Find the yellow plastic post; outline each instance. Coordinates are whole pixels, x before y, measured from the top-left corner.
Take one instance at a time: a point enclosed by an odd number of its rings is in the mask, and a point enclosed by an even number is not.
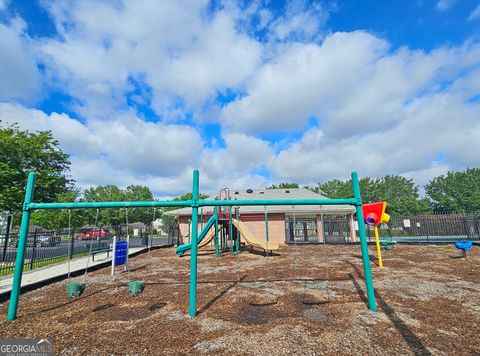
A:
[[[379,266],[381,269],[383,267],[383,263],[382,261],[380,244],[379,237],[378,229],[377,225],[374,225],[374,231],[376,243],[377,253],[378,258]]]

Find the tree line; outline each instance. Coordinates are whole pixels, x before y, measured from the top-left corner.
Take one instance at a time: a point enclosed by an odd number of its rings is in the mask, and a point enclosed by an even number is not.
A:
[[[49,131],[28,132],[20,130],[17,125],[2,126],[0,120],[0,211],[8,211],[16,214],[17,224],[21,212],[28,173],[32,171],[37,172],[35,195],[35,201],[50,202],[82,202],[153,200],[153,195],[148,187],[140,185],[131,185],[125,188],[109,185],[93,187],[82,190],[75,186],[75,182],[69,175],[70,163],[69,156],[60,149],[59,144]],[[392,215],[410,215],[433,212],[480,212],[480,168],[469,168],[464,171],[452,172],[434,178],[424,187],[425,195],[420,197],[418,185],[412,180],[398,175],[389,175],[379,178],[364,177],[359,181],[364,203],[382,201],[388,201],[388,212]],[[98,220],[95,209],[72,210],[70,214],[65,210],[46,210],[34,211],[30,222],[50,229],[69,226],[76,227],[95,224],[114,226],[124,224],[128,218],[129,222],[142,222],[149,225],[154,218],[162,218],[167,225],[173,219],[164,214],[168,209],[137,208],[127,209],[99,209]],[[351,181],[334,179],[306,188],[330,198],[348,198],[353,196]],[[266,188],[299,188],[298,183],[280,183]],[[186,193],[175,200],[186,200],[191,198],[191,193]]]
[[[389,175],[379,178],[364,177],[359,180],[363,203],[386,201],[388,205],[388,214],[395,216],[415,215],[425,213],[471,213],[480,211],[480,168],[469,168],[463,171],[450,171],[446,174],[431,179],[424,187],[424,196],[420,196],[419,187],[413,180],[399,175]],[[306,188],[330,198],[349,198],[353,196],[352,184],[351,180],[342,180],[335,179],[320,183],[315,186]],[[294,188],[299,187],[297,183],[281,183],[268,188]]]

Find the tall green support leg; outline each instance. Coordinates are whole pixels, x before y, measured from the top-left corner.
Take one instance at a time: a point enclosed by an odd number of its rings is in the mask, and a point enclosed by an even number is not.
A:
[[[194,317],[196,314],[196,307],[197,277],[197,263],[198,243],[197,239],[198,233],[198,209],[199,187],[199,174],[198,170],[194,170],[193,175],[192,200],[192,233],[191,246],[190,269],[190,292],[189,309],[189,313],[190,317]]]
[[[18,246],[14,274],[14,276],[8,311],[8,320],[11,321],[17,319],[17,312],[21,288],[21,282],[23,273],[25,253],[29,227],[30,211],[28,206],[33,200],[35,185],[35,173],[31,172],[28,176],[25,199],[24,201]]]
[[[233,238],[233,234],[232,217],[232,207],[229,207],[229,229],[230,247],[231,254],[233,257],[234,253]]]
[[[362,203],[357,173],[352,171],[352,183],[354,194],[354,198],[358,201],[355,203],[359,230],[360,240],[362,256],[364,271],[366,288],[368,300],[368,307],[372,312],[376,312],[377,308],[370,263],[366,233],[362,208]]]

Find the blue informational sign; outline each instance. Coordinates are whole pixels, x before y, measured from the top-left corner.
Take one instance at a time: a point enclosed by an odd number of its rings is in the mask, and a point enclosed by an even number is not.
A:
[[[118,241],[116,242],[115,251],[115,264],[116,266],[121,265],[126,263],[127,255],[127,241]]]

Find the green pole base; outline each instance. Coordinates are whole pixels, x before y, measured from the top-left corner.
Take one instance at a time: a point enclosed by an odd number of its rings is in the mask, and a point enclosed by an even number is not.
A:
[[[145,282],[141,281],[130,281],[132,282],[128,282],[128,290],[130,295],[135,297],[136,296],[140,295],[143,291],[145,287]]]
[[[82,295],[86,287],[87,286],[83,283],[73,282],[75,283],[68,283],[66,287],[67,296],[73,299],[74,299]]]

